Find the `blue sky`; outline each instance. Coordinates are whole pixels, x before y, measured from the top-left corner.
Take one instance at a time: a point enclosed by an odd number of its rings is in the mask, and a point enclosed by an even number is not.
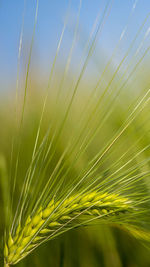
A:
[[[23,53],[22,57],[27,54],[31,40],[34,22],[36,4],[36,0],[0,0],[0,79],[2,87],[6,88],[10,81],[14,82],[16,78],[18,49],[20,32],[23,16],[23,12],[25,11],[24,21],[23,44]],[[64,0],[39,0],[38,21],[36,29],[36,34],[34,43],[32,59],[39,67],[43,73],[49,69],[54,56],[67,12],[68,8],[70,2],[69,16],[67,29],[65,33],[64,42],[62,45],[62,52],[60,52],[60,57],[65,58],[65,54],[69,49],[73,36],[73,32],[79,5],[79,0],[74,0],[70,1]],[[99,46],[109,55],[112,51],[119,37],[121,32],[126,24],[134,2],[134,0],[114,0],[112,7],[99,43]],[[89,34],[98,12],[103,12],[106,5],[109,0],[82,0],[82,3],[80,17],[80,33],[78,42],[82,45],[85,41]],[[128,30],[128,34],[127,39],[124,43],[124,50],[126,48],[139,27],[146,16],[150,11],[150,0],[139,0],[131,20],[131,24]],[[76,53],[80,54],[82,47],[79,46],[76,50]],[[144,27],[147,28],[150,24],[150,19]]]

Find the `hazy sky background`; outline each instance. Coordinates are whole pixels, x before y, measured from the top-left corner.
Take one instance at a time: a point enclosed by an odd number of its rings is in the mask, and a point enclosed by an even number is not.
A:
[[[39,0],[38,19],[32,57],[32,64],[36,65],[40,70],[42,75],[49,72],[50,70],[51,63],[54,57],[63,26],[64,21],[68,10],[69,10],[69,14],[68,25],[64,37],[64,41],[62,44],[62,49],[60,52],[60,61],[65,60],[65,56],[69,50],[73,37],[73,33],[80,1],[76,0],[69,1],[63,0]],[[34,0],[0,0],[0,80],[2,90],[10,86],[10,82],[15,82],[17,69],[17,59],[20,33],[24,12],[23,50],[22,60],[26,61],[26,56],[28,53],[32,35],[35,15],[36,1]],[[128,20],[134,3],[136,2],[136,7],[134,13],[131,18],[127,33],[122,48],[122,53],[126,49],[138,30],[141,24],[150,11],[150,0],[141,0],[137,1],[131,0],[114,0],[110,13],[95,51],[102,49],[107,56],[111,55],[114,47],[119,38],[122,31]],[[106,5],[112,1],[102,0],[82,0],[80,16],[78,41],[78,45],[73,53],[79,56],[74,56],[74,62],[78,60],[78,58],[82,52],[82,47],[88,38],[94,22],[98,13],[103,12]],[[150,19],[148,19],[143,31],[147,29],[150,25]],[[96,60],[100,61],[101,57],[99,53],[100,59],[98,56]]]

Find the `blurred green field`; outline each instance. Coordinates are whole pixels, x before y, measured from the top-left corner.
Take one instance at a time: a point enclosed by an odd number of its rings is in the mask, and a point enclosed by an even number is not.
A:
[[[43,245],[21,262],[16,265],[19,266],[76,266],[115,266],[150,266],[149,249],[145,248],[142,244],[126,232],[121,229],[114,227],[109,228],[104,225],[94,225],[96,226],[82,227],[65,233]],[[11,189],[13,185],[13,180],[11,186],[7,185],[10,170],[11,138],[15,134],[14,158],[12,162],[12,173],[15,172],[16,157],[18,144],[18,138],[21,139],[21,146],[19,158],[18,173],[17,181],[14,200],[14,213],[16,207],[24,177],[29,164],[30,163],[41,110],[42,106],[41,95],[34,92],[30,92],[23,127],[21,133],[21,137],[17,137],[18,133],[15,127],[15,120],[11,116],[13,108],[12,103],[6,101],[1,104],[1,113],[0,123],[2,126],[1,130],[0,149],[0,167],[1,183],[0,187],[1,193],[0,207],[2,214],[1,218],[0,231],[2,237],[5,224],[5,199],[8,195],[5,191],[7,187]],[[144,147],[149,144],[149,132],[146,130],[149,128],[148,111],[147,107],[137,119],[103,160],[100,166],[95,173],[100,173],[104,177],[112,173],[120,167],[129,159]],[[71,173],[72,177],[68,176],[69,180],[76,176],[93,156],[96,150],[103,146],[120,127],[127,113],[125,107],[130,105],[127,97],[126,100],[120,98],[120,102],[113,105],[113,112],[110,117],[102,127],[102,131],[96,135],[91,144],[79,160],[71,167]],[[77,100],[70,118],[67,122],[59,143],[53,163],[47,171],[47,175],[53,170],[55,163],[68,144],[80,131],[80,124],[78,124],[80,115],[78,111],[78,100]],[[139,163],[148,158],[149,152],[146,150],[125,167],[126,171],[133,166],[137,166],[136,172],[139,173],[143,169],[149,169],[149,162],[144,163],[141,167]],[[56,111],[49,102],[56,101],[49,99],[40,138],[41,140],[50,123],[56,115]],[[107,106],[104,102],[101,113],[99,112],[92,123],[92,129],[95,129],[103,114],[107,113]],[[59,106],[57,112],[58,117],[54,122],[52,134],[58,126],[59,120],[63,114],[63,107]],[[65,169],[70,165],[74,157],[68,153]],[[120,159],[115,166],[110,166],[122,156],[126,152],[125,158]],[[82,102],[83,107],[87,98],[83,97]],[[78,151],[79,143],[74,152]],[[35,175],[38,175],[38,167]],[[112,100],[107,98],[108,103]],[[93,101],[91,108],[95,105]],[[122,169],[119,173],[122,174]]]

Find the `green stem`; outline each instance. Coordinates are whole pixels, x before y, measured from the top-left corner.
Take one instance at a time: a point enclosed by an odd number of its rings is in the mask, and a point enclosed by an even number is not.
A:
[[[4,267],[9,267],[9,264],[5,262],[4,263]]]

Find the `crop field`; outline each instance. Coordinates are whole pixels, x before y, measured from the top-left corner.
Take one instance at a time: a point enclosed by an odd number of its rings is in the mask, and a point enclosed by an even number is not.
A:
[[[57,1],[51,0],[26,0],[14,1],[2,0],[0,4],[0,71],[0,188],[0,266],[9,267],[13,266],[24,267],[31,266],[44,267],[150,267],[150,261],[150,100],[150,76],[149,72],[150,52],[150,2],[146,0],[125,1],[117,0],[92,1],[88,0]]]

